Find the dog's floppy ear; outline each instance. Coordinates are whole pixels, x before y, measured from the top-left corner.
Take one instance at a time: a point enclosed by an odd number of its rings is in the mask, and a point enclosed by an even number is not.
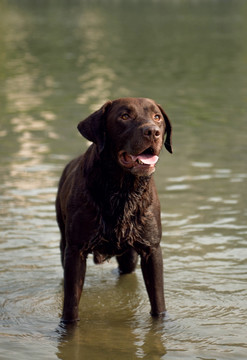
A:
[[[162,107],[158,104],[158,106],[160,110],[161,111],[165,121],[166,127],[165,134],[166,132],[166,137],[165,142],[164,144],[166,149],[171,153],[173,153],[172,144],[172,128],[171,123],[168,117]]]
[[[108,109],[112,102],[108,100],[101,108],[90,115],[85,119],[80,122],[77,127],[79,131],[87,140],[91,141],[97,145],[99,152],[102,152],[104,148],[105,142],[105,120],[106,110]]]

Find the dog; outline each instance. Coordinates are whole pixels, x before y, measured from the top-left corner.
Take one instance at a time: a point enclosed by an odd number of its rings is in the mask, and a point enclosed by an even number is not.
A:
[[[150,302],[152,316],[159,316],[164,314],[166,310],[163,286],[163,262],[160,241],[162,236],[160,213],[160,205],[153,177],[158,157],[164,143],[166,149],[172,154],[172,146],[171,141],[172,129],[170,121],[161,106],[151,99],[143,98],[121,98],[116,100],[107,102],[99,109],[78,124],[78,129],[81,134],[92,143],[85,153],[72,161],[66,166],[60,179],[56,201],[56,208],[57,220],[61,234],[60,250],[62,263],[64,270],[64,300],[62,317],[61,321],[65,323],[77,322],[78,318],[78,308],[84,282],[87,256],[92,253],[94,257],[94,262],[98,264],[116,255],[120,275],[134,272],[140,255],[142,273]]]

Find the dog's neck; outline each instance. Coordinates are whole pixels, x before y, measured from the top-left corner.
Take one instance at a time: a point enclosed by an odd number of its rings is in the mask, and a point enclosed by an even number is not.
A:
[[[93,203],[98,215],[99,231],[100,237],[107,239],[114,239],[115,245],[121,247],[127,238],[130,244],[137,240],[142,243],[142,236],[140,232],[140,225],[146,217],[147,210],[152,202],[152,192],[149,190],[153,180],[149,177],[137,177],[128,172],[123,170],[116,162],[103,160],[100,156],[94,156],[92,152],[90,155],[93,162],[89,161],[84,167],[87,191],[90,198],[90,203]],[[89,152],[96,151],[93,149],[89,149]]]
[[[113,195],[115,193],[129,193],[127,194],[136,193],[140,194],[149,187],[151,176],[135,176],[129,171],[124,170],[118,163],[116,159],[109,159],[106,153],[98,154],[97,147],[93,144],[88,150],[88,151],[92,157],[93,161],[88,161],[88,164],[85,164],[85,171],[87,174],[87,186],[90,190],[91,187],[95,193],[95,189],[97,189],[99,193],[97,198],[101,198],[106,195],[109,196]]]

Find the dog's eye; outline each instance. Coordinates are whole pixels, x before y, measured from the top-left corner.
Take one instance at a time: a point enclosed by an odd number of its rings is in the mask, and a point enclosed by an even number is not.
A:
[[[130,116],[126,113],[121,116],[121,117],[123,120],[127,120],[129,117]]]
[[[155,114],[157,115],[154,115],[154,120],[160,120],[161,116],[159,114]]]

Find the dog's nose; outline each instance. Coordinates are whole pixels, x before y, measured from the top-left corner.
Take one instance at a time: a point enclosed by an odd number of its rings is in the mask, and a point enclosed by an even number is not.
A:
[[[157,140],[160,136],[161,133],[159,127],[155,125],[148,125],[150,126],[145,126],[143,129],[143,135],[150,140]]]

